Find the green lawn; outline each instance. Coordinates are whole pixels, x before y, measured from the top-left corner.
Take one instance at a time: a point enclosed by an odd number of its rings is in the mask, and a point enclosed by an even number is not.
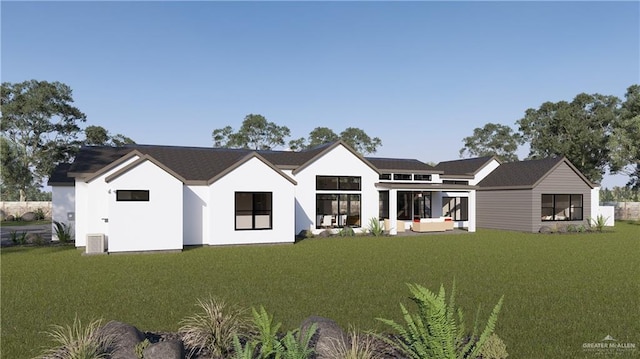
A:
[[[50,224],[53,222],[50,220],[45,220],[29,221],[25,221],[20,220],[16,221],[2,221],[0,224],[1,227],[9,227],[22,226],[39,225],[46,224]]]
[[[80,251],[70,247],[28,248],[3,248],[1,256],[1,358],[31,358],[48,344],[44,331],[52,324],[71,324],[76,314],[84,321],[97,318],[128,322],[143,330],[176,331],[181,319],[196,312],[195,300],[211,294],[245,307],[262,304],[288,329],[298,326],[306,316],[317,315],[332,318],[345,327],[353,325],[360,329],[386,330],[375,318],[382,317],[400,320],[399,301],[406,302],[408,292],[405,283],[414,281],[435,291],[443,282],[448,290],[455,276],[458,290],[458,301],[470,321],[479,303],[484,303],[485,317],[503,293],[506,299],[495,331],[506,341],[511,358],[592,358],[595,354],[582,352],[582,344],[596,342],[609,335],[621,342],[631,342],[640,347],[640,224],[617,223],[613,233],[543,235],[485,230],[472,234],[385,238],[362,237],[307,240],[294,245],[211,247],[189,249],[182,252],[130,255],[82,256]],[[640,356],[639,349],[633,355]]]

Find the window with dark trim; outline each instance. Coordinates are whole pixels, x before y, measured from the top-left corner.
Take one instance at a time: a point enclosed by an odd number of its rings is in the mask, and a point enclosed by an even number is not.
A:
[[[542,194],[541,201],[541,221],[579,221],[583,220],[583,194]]]
[[[361,194],[341,193],[339,194],[316,194],[316,215],[317,219],[316,228],[331,228],[336,227],[340,228],[348,226],[351,227],[361,227]]]
[[[468,221],[468,197],[442,197],[442,203],[443,205],[442,212],[445,217],[451,217],[455,221]]]
[[[462,185],[468,185],[469,183],[469,181],[453,180],[443,180],[442,183],[445,184]]]
[[[116,190],[116,201],[149,201],[149,190]]]
[[[391,174],[389,173],[384,173],[379,176],[380,181],[381,180],[391,180]]]
[[[272,229],[272,192],[235,192],[235,230],[259,230]]]
[[[394,173],[393,176],[393,180],[398,181],[411,181],[412,179],[412,174],[402,173]]]
[[[414,180],[417,181],[431,181],[431,177],[432,178],[430,174],[414,174]]]
[[[361,176],[316,176],[316,190],[352,190],[357,191],[361,189]]]
[[[379,194],[379,219],[388,219],[389,217],[389,191],[380,191]]]

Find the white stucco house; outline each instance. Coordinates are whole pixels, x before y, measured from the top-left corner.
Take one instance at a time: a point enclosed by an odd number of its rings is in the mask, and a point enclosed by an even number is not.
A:
[[[422,162],[411,159],[365,158],[340,140],[301,152],[139,145],[119,147],[83,147],[71,165],[65,164],[58,167],[48,183],[53,187],[54,220],[71,224],[74,228],[76,247],[86,247],[88,239],[98,236],[104,240],[104,249],[109,252],[122,252],[164,250],[180,250],[187,245],[217,245],[271,243],[293,243],[297,233],[307,229],[315,233],[349,227],[361,232],[367,228],[370,220],[385,220],[390,234],[410,229],[414,222],[451,219],[454,226],[475,232],[475,185],[442,182],[441,172]],[[467,204],[465,210],[443,208],[442,201],[462,197]]]
[[[508,196],[517,192],[491,192],[496,189],[523,189],[517,186],[509,188],[495,184],[502,179],[509,179],[509,168],[534,168],[533,163],[506,167],[493,157],[443,162],[434,167],[414,159],[363,157],[340,140],[300,152],[142,145],[131,145],[120,147],[83,146],[72,164],[60,164],[49,180],[53,193],[53,220],[70,224],[74,228],[76,247],[86,247],[88,252],[124,252],[178,250],[191,245],[221,245],[275,243],[293,243],[297,234],[306,229],[316,233],[349,227],[358,232],[366,230],[371,221],[381,221],[390,235],[409,230],[424,232],[461,228],[475,233],[479,218],[486,218],[488,213],[478,214],[478,208],[486,208],[485,202],[498,194]],[[580,192],[568,197],[572,203],[591,200],[587,190],[595,188],[567,160],[551,162],[553,173],[568,167],[565,177],[584,184]],[[540,205],[540,195],[536,191],[526,204],[534,210],[526,215],[540,222]],[[579,211],[590,211],[591,207],[584,203]],[[544,190],[555,195],[554,191],[547,186]],[[580,221],[589,215],[580,213]],[[542,202],[550,196],[544,192]],[[564,197],[557,194],[559,203]]]

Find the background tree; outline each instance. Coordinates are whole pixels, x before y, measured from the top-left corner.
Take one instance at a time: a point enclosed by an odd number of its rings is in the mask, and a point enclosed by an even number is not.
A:
[[[2,83],[1,90],[1,99],[2,113],[0,127],[5,144],[11,148],[11,153],[9,157],[2,156],[2,167],[9,166],[22,175],[9,182],[4,182],[10,178],[3,176],[3,185],[15,187],[20,194],[19,200],[27,200],[27,189],[40,184],[44,178],[49,176],[56,164],[62,161],[67,161],[75,155],[79,145],[77,137],[81,130],[78,124],[86,121],[86,115],[72,105],[73,101],[71,88],[63,83],[31,80],[19,83]],[[28,172],[31,176],[23,176]]]
[[[625,95],[625,100],[621,106],[618,117],[615,123],[611,140],[611,164],[610,168],[612,173],[622,173],[628,175],[630,178],[628,185],[636,189],[640,189],[640,85],[635,84],[629,87]]]
[[[339,137],[334,131],[326,127],[317,127],[309,133],[308,139],[302,138],[295,140],[289,142],[289,148],[295,151],[312,148],[322,144],[337,141]]]
[[[128,137],[121,134],[111,135],[109,133],[106,129],[100,126],[91,125],[93,126],[87,126],[84,131],[85,133],[85,138],[84,145],[109,146],[121,146],[129,144],[135,144],[135,141]]]
[[[464,146],[459,152],[461,157],[467,155],[470,157],[495,156],[504,162],[509,162],[518,161],[518,157],[516,153],[518,146],[523,143],[522,137],[508,126],[492,123],[488,123],[481,128],[475,128],[472,135],[463,139]]]
[[[537,109],[527,109],[524,117],[517,122],[520,131],[524,139],[530,143],[529,158],[541,158],[553,156],[566,156],[586,177],[595,182],[599,182],[610,162],[610,150],[609,143],[620,100],[616,97],[597,94],[590,95],[582,93],[575,97],[572,102],[561,101],[556,103],[550,102],[545,102]]]
[[[288,127],[284,126],[279,126],[272,122],[268,122],[264,116],[256,114],[250,114],[245,117],[239,130],[235,133],[230,125],[223,128],[214,130],[212,134],[215,147],[240,148],[245,148],[257,150],[269,150],[279,146],[284,146],[286,138],[290,136],[290,131]]]
[[[322,144],[342,140],[348,144],[361,154],[368,154],[375,153],[382,144],[381,140],[377,137],[372,138],[367,135],[365,131],[359,128],[350,127],[342,131],[339,136],[332,130],[326,127],[317,127],[309,133],[308,140],[304,138],[300,138],[289,142],[289,148],[295,151],[312,148]]]

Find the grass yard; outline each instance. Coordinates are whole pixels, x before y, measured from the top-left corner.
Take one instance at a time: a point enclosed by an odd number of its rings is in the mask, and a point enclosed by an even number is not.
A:
[[[32,358],[51,343],[43,333],[53,324],[71,324],[76,314],[85,322],[91,319],[118,320],[133,324],[142,330],[173,331],[178,329],[180,320],[196,311],[196,299],[213,295],[245,307],[264,305],[287,330],[296,327],[309,315],[318,315],[334,319],[346,329],[350,324],[361,330],[387,330],[375,317],[401,320],[398,302],[407,302],[408,291],[405,283],[419,283],[435,291],[443,282],[448,292],[455,276],[458,293],[457,303],[465,310],[469,328],[478,303],[484,304],[484,319],[503,293],[506,299],[495,330],[505,342],[511,358],[593,358],[596,354],[583,352],[582,343],[600,342],[607,334],[624,343],[635,343],[637,348],[632,357],[640,357],[640,223],[618,223],[612,233],[545,235],[486,230],[471,234],[389,238],[360,237],[306,240],[294,245],[215,247],[192,248],[182,252],[132,255],[84,256],[73,247],[3,248],[1,255],[1,358]]]

